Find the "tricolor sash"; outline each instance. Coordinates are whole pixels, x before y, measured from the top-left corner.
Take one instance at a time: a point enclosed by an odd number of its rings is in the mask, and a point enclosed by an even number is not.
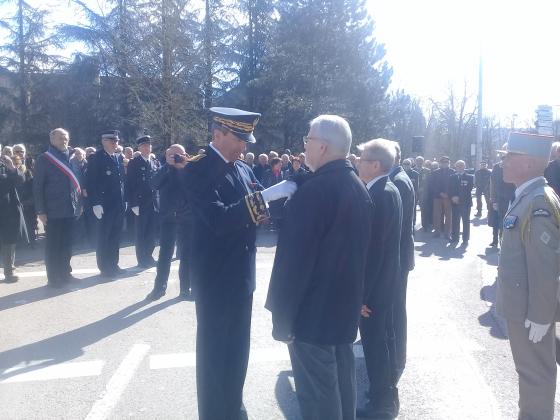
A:
[[[49,151],[45,151],[45,157],[50,161],[62,172],[68,177],[74,190],[81,196],[81,190],[79,182],[73,171],[62,161]]]

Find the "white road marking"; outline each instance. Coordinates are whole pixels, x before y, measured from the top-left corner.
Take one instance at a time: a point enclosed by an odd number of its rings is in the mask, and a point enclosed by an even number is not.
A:
[[[149,361],[149,368],[153,370],[163,369],[192,367],[196,366],[196,352],[179,352],[181,353],[158,354],[150,356]],[[282,347],[276,347],[268,349],[254,349],[250,351],[249,364],[254,364],[266,362],[273,362],[290,361],[287,345]],[[354,354],[356,358],[364,358],[363,349],[359,344],[354,347]]]
[[[123,360],[107,384],[104,394],[100,399],[96,401],[85,420],[103,420],[107,418],[112,410],[116,405],[128,385],[143,359],[144,359],[150,348],[149,344],[135,344]]]
[[[25,368],[36,366],[49,361],[34,361],[28,364],[21,364],[7,369],[2,372],[0,376],[12,373],[16,374],[0,381],[0,383],[10,383],[51,380],[91,376],[99,376],[104,365],[104,361],[95,361],[77,362],[61,363],[25,372]],[[22,373],[16,373],[22,369]]]

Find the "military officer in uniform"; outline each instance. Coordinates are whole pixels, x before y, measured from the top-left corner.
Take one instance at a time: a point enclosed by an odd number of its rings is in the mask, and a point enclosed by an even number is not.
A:
[[[126,272],[118,266],[121,233],[125,210],[124,189],[124,168],[122,155],[117,155],[116,151],[119,139],[119,131],[111,130],[101,135],[102,148],[89,158],[87,177],[88,195],[94,215],[99,220],[97,236],[96,256],[97,264],[102,276],[108,278],[113,278]]]
[[[152,177],[159,169],[160,165],[158,160],[150,156],[152,150],[151,139],[150,135],[142,135],[137,140],[138,149],[141,154],[130,161],[128,167],[126,174],[126,194],[128,205],[137,218],[135,223],[136,229],[135,246],[137,261],[139,266],[145,268],[155,266],[156,263],[152,255],[155,248],[155,237],[157,218],[159,202],[158,204],[157,190],[152,189],[150,181]]]
[[[462,245],[466,247],[470,238],[470,219],[472,204],[472,191],[474,184],[474,176],[465,172],[465,161],[459,160],[455,163],[456,172],[451,177],[449,189],[449,194],[451,198],[452,206],[452,243],[458,242],[461,222],[463,227],[462,232]]]
[[[256,225],[268,217],[266,202],[282,198],[289,198],[297,188],[294,182],[284,181],[263,191],[252,171],[245,162],[239,160],[240,154],[245,152],[248,143],[255,143],[253,131],[261,114],[230,108],[210,108],[212,141],[202,153],[184,161],[183,185],[187,200],[192,204],[194,223],[192,259],[192,291],[196,304],[197,326],[196,365],[198,412],[200,420],[236,420],[247,414],[242,409],[242,394],[248,361],[253,290],[255,286]]]
[[[560,247],[560,200],[543,176],[549,158],[553,137],[512,132],[509,137],[503,163],[504,182],[512,182],[516,186],[515,197],[504,218],[502,247],[498,269],[497,294],[497,311],[507,322],[510,345],[519,381],[519,420],[552,420],[554,416],[554,404],[557,369],[556,365],[555,324],[560,314],[558,300],[560,267],[558,254]]]

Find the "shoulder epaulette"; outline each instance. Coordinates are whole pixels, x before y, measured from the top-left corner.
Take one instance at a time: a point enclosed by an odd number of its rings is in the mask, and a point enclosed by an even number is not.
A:
[[[207,154],[202,153],[188,158],[187,161],[188,162],[192,163],[193,162],[197,162],[207,156],[205,155]]]

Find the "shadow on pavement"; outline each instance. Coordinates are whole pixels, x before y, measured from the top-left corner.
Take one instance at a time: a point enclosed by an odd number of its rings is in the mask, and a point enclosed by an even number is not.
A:
[[[42,363],[5,373],[0,373],[0,381],[19,374],[32,371],[72,360],[84,354],[84,348],[127,328],[148,317],[160,311],[181,301],[179,297],[139,310],[152,302],[142,301],[133,304],[111,315],[90,324],[29,344],[0,353],[0,369],[4,370],[20,364],[32,361],[43,361]]]
[[[45,281],[45,285],[30,289],[14,293],[10,295],[0,297],[0,311],[9,309],[62,295],[73,292],[90,288],[100,284],[116,281],[138,275],[142,271],[137,269],[132,268],[127,270],[127,274],[114,279],[107,280],[99,275],[95,275],[83,278],[79,280],[73,280],[65,286],[59,289],[55,289],[47,286]],[[0,283],[6,283],[3,279]]]
[[[419,257],[428,257],[435,256],[439,257],[439,260],[462,259],[466,253],[467,247],[463,245],[459,245],[456,243],[449,243],[442,238],[434,238],[432,237],[423,244],[415,246],[415,250],[420,252]]]
[[[500,339],[507,339],[506,326],[504,320],[495,313],[495,308],[497,281],[496,279],[493,284],[482,287],[480,291],[480,299],[492,304],[488,307],[488,311],[478,317],[480,325],[489,328],[490,336]]]
[[[491,266],[498,266],[499,258],[499,253],[497,248],[489,247],[487,247],[484,255],[482,254],[478,254],[478,257],[486,261],[487,264]]]
[[[278,375],[275,387],[275,394],[278,405],[285,419],[296,420],[301,420],[301,415],[299,409],[299,405],[295,391],[292,387],[289,378],[293,378],[293,374],[291,370],[289,371],[281,371]]]

